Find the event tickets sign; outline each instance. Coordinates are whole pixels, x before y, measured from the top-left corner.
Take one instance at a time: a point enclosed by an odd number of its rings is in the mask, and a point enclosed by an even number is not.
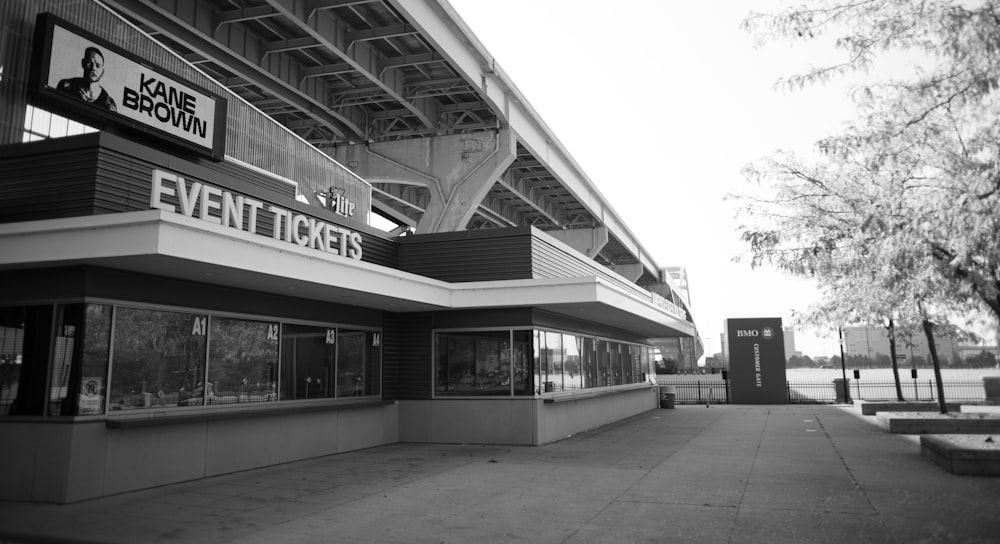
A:
[[[39,15],[36,31],[36,57],[33,68],[34,88],[43,100],[54,103],[60,112],[84,122],[111,122],[135,129],[141,134],[156,136],[221,161],[224,151],[225,126],[227,102],[224,98],[162,69],[151,66],[147,60],[139,58],[108,42],[48,14]]]
[[[726,326],[729,357],[729,376],[732,402],[736,404],[783,404],[787,402],[786,364],[781,318],[746,318],[744,319],[726,319]]]
[[[276,240],[356,260],[362,260],[362,237],[358,232],[274,205],[264,203],[248,196],[232,192],[203,182],[185,178],[172,172],[154,169],[152,179],[150,207],[184,215],[252,234],[270,236]]]

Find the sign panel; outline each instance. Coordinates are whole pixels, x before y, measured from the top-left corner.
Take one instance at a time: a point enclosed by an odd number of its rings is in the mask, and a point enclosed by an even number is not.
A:
[[[274,205],[269,204],[199,181],[187,179],[174,173],[154,168],[152,178],[150,207],[199,219],[256,235],[268,235],[268,228],[259,219],[267,218],[271,238],[356,260],[362,260],[362,237],[358,232]]]
[[[159,68],[151,67],[149,63],[104,40],[48,14],[38,17],[32,87],[42,99],[57,105],[62,113],[82,121],[110,122],[126,126],[185,147],[218,160],[223,157],[227,101],[223,97]]]
[[[786,363],[781,318],[747,318],[743,319],[727,319],[726,324],[730,364],[729,375],[731,390],[731,399],[734,404],[783,404],[787,402]]]

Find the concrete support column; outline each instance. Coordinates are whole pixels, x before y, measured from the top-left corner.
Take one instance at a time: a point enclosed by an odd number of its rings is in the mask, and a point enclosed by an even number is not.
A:
[[[594,228],[584,228],[561,230],[546,231],[547,234],[557,239],[590,258],[594,259],[608,242],[609,238],[608,229],[605,227],[598,227]]]
[[[431,196],[416,227],[416,233],[451,232],[465,229],[476,210],[494,184],[516,158],[516,140],[510,128],[491,131],[338,147],[334,155],[335,159],[346,165],[362,178],[372,182],[415,184],[427,187]]]

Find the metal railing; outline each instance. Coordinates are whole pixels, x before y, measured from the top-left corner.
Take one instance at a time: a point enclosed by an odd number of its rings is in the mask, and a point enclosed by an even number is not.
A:
[[[659,382],[660,387],[673,386],[675,390],[675,403],[680,404],[707,404],[712,403],[721,404],[730,402],[729,397],[728,381],[720,379],[709,379],[692,381],[687,380],[679,381],[663,381]]]
[[[659,380],[659,386],[673,386],[676,404],[723,404],[730,403],[729,382],[720,378],[699,380]],[[789,403],[836,403],[837,393],[834,381],[787,381],[787,395]],[[859,380],[848,380],[851,398],[855,401],[893,401],[898,400],[893,380]],[[943,380],[946,401],[950,402],[985,403],[985,390],[982,380],[970,379],[962,380]],[[937,401],[937,389],[935,380],[917,379],[902,379],[901,384],[904,401]]]
[[[853,400],[880,401],[893,401],[898,400],[894,382],[890,380],[872,380],[859,379],[851,380],[850,389]],[[985,401],[985,390],[982,380],[967,379],[965,380],[943,380],[944,396],[947,402],[960,402],[981,403]],[[900,379],[904,401],[935,401],[938,395],[936,381],[928,379]]]

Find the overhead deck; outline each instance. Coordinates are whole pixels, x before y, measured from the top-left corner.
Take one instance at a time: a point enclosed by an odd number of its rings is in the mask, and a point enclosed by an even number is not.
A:
[[[593,252],[592,259],[610,266],[641,265],[636,282],[664,282],[657,264],[464,22],[445,0],[111,0],[107,3],[238,95],[332,156],[338,147],[455,135],[510,128],[516,140],[516,158],[496,180],[463,228],[476,229],[530,225],[543,230],[606,229],[607,241]],[[415,226],[426,209],[429,189],[420,185],[373,181],[373,210],[404,226]]]

